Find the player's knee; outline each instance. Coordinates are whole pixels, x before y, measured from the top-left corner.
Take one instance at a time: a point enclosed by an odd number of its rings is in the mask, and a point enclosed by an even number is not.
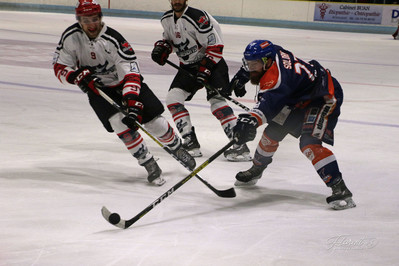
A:
[[[123,123],[122,124],[122,120],[124,116],[122,113],[118,112],[109,118],[109,120],[108,120],[112,128],[115,132],[117,134],[121,132],[125,131],[129,128]]]
[[[166,98],[166,102],[167,106],[172,105],[178,103],[183,105],[185,101],[185,99],[191,94],[179,88],[171,88],[168,93]]]
[[[209,101],[212,106],[212,104],[221,103],[225,105],[227,104],[227,102],[225,98],[219,94],[216,94],[210,98],[209,98],[208,102]]]
[[[213,115],[218,119],[223,119],[234,116],[234,113],[232,109],[226,102],[223,98],[223,100],[214,99],[214,98],[209,101],[210,103],[210,108]]]
[[[302,151],[305,146],[312,145],[321,145],[322,143],[322,141],[314,137],[309,134],[305,134],[301,136],[299,143],[299,147],[301,151]]]
[[[145,128],[151,133],[158,137],[163,135],[167,132],[169,128],[169,124],[167,120],[162,116],[158,116],[153,119],[145,124],[144,125]]]

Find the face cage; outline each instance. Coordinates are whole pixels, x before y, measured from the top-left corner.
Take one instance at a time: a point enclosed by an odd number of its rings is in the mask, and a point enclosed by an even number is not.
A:
[[[243,58],[243,65],[246,70],[250,72],[255,71],[259,71],[264,70],[267,63],[268,58],[267,57],[263,57],[263,58],[255,60],[245,60],[247,59]]]

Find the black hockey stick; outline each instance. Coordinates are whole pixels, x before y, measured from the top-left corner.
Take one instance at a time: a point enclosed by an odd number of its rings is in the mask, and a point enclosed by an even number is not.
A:
[[[246,111],[250,111],[250,109],[246,106],[237,101],[229,96],[220,94],[218,90],[210,85],[209,84],[205,84],[204,86],[209,89],[216,92],[223,97],[232,102]],[[191,73],[168,60],[166,60],[166,63],[170,65],[188,76],[195,80],[195,77]]]
[[[232,198],[236,196],[236,193],[233,187],[226,190],[219,190],[214,187],[211,185],[205,180],[198,175],[194,175],[204,184],[210,189],[217,195],[220,197],[227,198]],[[171,155],[175,159],[187,169],[191,171],[186,164],[179,159],[169,148],[164,145],[150,133],[143,127],[140,123],[136,122],[137,126],[145,133],[163,149]],[[126,116],[127,114],[125,110],[121,108],[121,106],[117,103],[99,88],[99,86],[96,86],[97,89],[102,97],[118,110]]]
[[[221,154],[235,143],[235,140],[232,140],[226,145],[221,149],[214,154],[207,160],[194,170],[187,176],[177,183],[171,188],[159,197],[138,214],[132,218],[128,220],[121,219],[120,215],[117,213],[112,213],[104,206],[101,211],[104,218],[110,223],[120,228],[125,229],[129,227],[145,215],[150,211],[157,205],[174,192],[199,172],[214,160]]]

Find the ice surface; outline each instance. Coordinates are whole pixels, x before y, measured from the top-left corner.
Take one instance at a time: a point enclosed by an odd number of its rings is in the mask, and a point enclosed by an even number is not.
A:
[[[146,184],[145,171],[130,155],[116,136],[105,131],[88,104],[86,97],[76,86],[62,86],[54,76],[51,64],[53,52],[63,31],[75,22],[72,14],[13,12],[0,11],[0,213],[0,265],[266,265],[399,265],[399,229],[399,177],[398,151],[399,147],[399,62],[398,43],[387,35],[332,32],[230,25],[222,25],[225,42],[225,56],[232,75],[238,70],[245,45],[255,39],[268,39],[294,52],[296,56],[306,60],[317,59],[341,82],[345,95],[341,118],[336,129],[336,144],[333,148],[348,187],[353,191],[357,208],[337,212],[329,209],[324,200],[331,192],[318,177],[311,164],[301,153],[296,139],[288,136],[281,144],[272,163],[254,189],[236,189],[237,197],[233,199],[220,199],[194,177],[126,231],[108,224],[99,213],[103,205],[129,220],[189,173],[147,136],[143,136],[152,152],[158,159],[167,182],[162,188]],[[175,71],[171,66],[160,67],[151,61],[150,54],[154,42],[161,38],[162,29],[158,20],[106,17],[104,21],[124,35],[136,51],[145,80],[163,102]],[[188,105],[205,156],[196,160],[199,165],[228,142],[217,120],[211,115],[204,91],[200,91]],[[216,188],[225,189],[233,186],[235,173],[250,167],[250,163],[229,163],[221,156],[199,173]],[[247,85],[248,94],[240,102],[252,107],[255,88]],[[254,141],[248,144],[252,152],[258,143]],[[242,111],[232,105],[237,115]],[[172,121],[167,111],[163,115]],[[170,60],[178,62],[173,55]]]

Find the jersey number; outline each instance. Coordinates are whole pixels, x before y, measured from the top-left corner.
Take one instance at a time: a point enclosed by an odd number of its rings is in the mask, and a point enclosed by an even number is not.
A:
[[[91,57],[92,59],[96,59],[96,55],[95,52],[91,52]]]
[[[313,81],[315,78],[313,74],[306,68],[306,66],[298,62],[295,62],[294,67],[295,65],[295,72],[300,75],[301,73],[301,69],[303,69],[307,74],[309,78],[309,79]]]

